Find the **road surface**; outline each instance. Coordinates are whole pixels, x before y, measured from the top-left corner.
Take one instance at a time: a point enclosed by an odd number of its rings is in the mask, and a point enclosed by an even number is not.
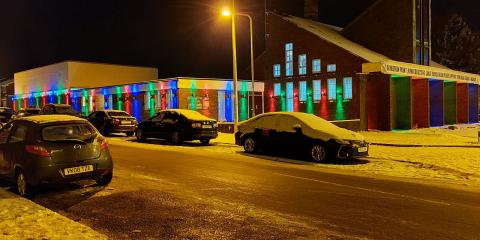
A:
[[[89,186],[90,182],[82,182],[82,187],[71,185],[52,190],[46,188],[33,200],[38,203],[106,234],[113,239],[341,239],[480,239],[480,193],[394,180],[353,175],[347,172],[340,172],[299,161],[279,161],[275,158],[242,154],[241,148],[227,145],[207,146],[192,143],[181,146],[171,146],[162,142],[144,143],[129,142],[125,140],[111,139],[110,148],[115,164],[114,180],[108,187]],[[345,164],[368,164],[367,160]]]

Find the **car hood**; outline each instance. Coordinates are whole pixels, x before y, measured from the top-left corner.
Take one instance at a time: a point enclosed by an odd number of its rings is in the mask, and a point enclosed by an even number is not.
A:
[[[310,138],[319,139],[326,141],[333,139],[342,140],[348,140],[363,141],[365,140],[364,136],[360,134],[343,128],[338,127],[334,126],[336,127],[330,127],[327,129],[318,129],[310,128],[302,129],[303,133]]]

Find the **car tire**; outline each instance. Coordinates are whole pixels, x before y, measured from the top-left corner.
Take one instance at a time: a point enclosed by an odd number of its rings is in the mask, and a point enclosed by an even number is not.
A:
[[[201,144],[204,145],[209,145],[210,143],[210,139],[200,139]]]
[[[258,149],[257,143],[253,137],[247,137],[243,142],[244,151],[247,153],[255,153],[259,150]]]
[[[27,179],[22,170],[18,170],[16,174],[16,190],[19,196],[29,199],[33,198],[33,197],[35,194],[35,190],[33,186],[32,185],[28,183]]]
[[[113,173],[109,173],[109,174],[104,175],[99,178],[95,180],[97,184],[101,186],[105,186],[109,184],[112,180],[113,176]]]
[[[137,141],[142,142],[144,142],[146,139],[145,133],[144,130],[143,130],[140,128],[138,128],[135,133],[137,140]]]
[[[128,131],[130,132],[126,132],[126,136],[129,137],[133,136],[134,134],[134,132],[132,131]]]
[[[179,131],[173,131],[170,136],[170,142],[174,144],[174,145],[178,145],[182,143],[183,142],[181,134]]]
[[[317,144],[313,144],[309,150],[309,154],[310,158],[312,161],[320,163],[321,162],[325,162],[327,155],[326,149],[324,145],[319,143],[315,143]]]

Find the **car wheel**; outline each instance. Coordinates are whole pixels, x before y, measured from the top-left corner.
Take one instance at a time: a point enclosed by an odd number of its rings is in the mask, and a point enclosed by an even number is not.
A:
[[[257,152],[258,148],[256,141],[251,137],[247,137],[244,141],[243,146],[246,153],[253,153]]]
[[[104,175],[97,179],[96,178],[96,183],[99,185],[103,186],[107,185],[112,181],[113,173],[109,173],[109,174]]]
[[[201,144],[204,145],[209,145],[210,143],[210,139],[200,139]]]
[[[144,131],[140,128],[138,129],[137,129],[135,134],[138,141],[142,142],[145,141],[146,137]]]
[[[133,136],[134,134],[134,132],[132,131],[128,132],[126,132],[126,136],[129,137]]]
[[[16,181],[17,193],[22,197],[29,198],[29,199],[33,197],[34,195],[34,188],[28,183],[26,178],[22,170],[19,170],[16,175]]]
[[[181,144],[183,140],[182,141],[181,133],[178,131],[174,131],[173,133],[172,131],[170,138],[170,142],[176,145],[177,145]]]
[[[326,150],[324,145],[322,144],[314,144],[310,149],[310,157],[313,161],[318,162],[324,162],[326,158]]]

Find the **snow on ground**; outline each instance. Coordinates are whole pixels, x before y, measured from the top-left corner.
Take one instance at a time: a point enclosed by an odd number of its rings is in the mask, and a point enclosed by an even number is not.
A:
[[[94,231],[90,228],[60,215],[54,212],[25,199],[19,197],[1,188],[0,189],[0,239],[10,240],[11,239],[46,239],[53,240],[57,239],[61,240],[66,239],[107,239],[107,237]]]

